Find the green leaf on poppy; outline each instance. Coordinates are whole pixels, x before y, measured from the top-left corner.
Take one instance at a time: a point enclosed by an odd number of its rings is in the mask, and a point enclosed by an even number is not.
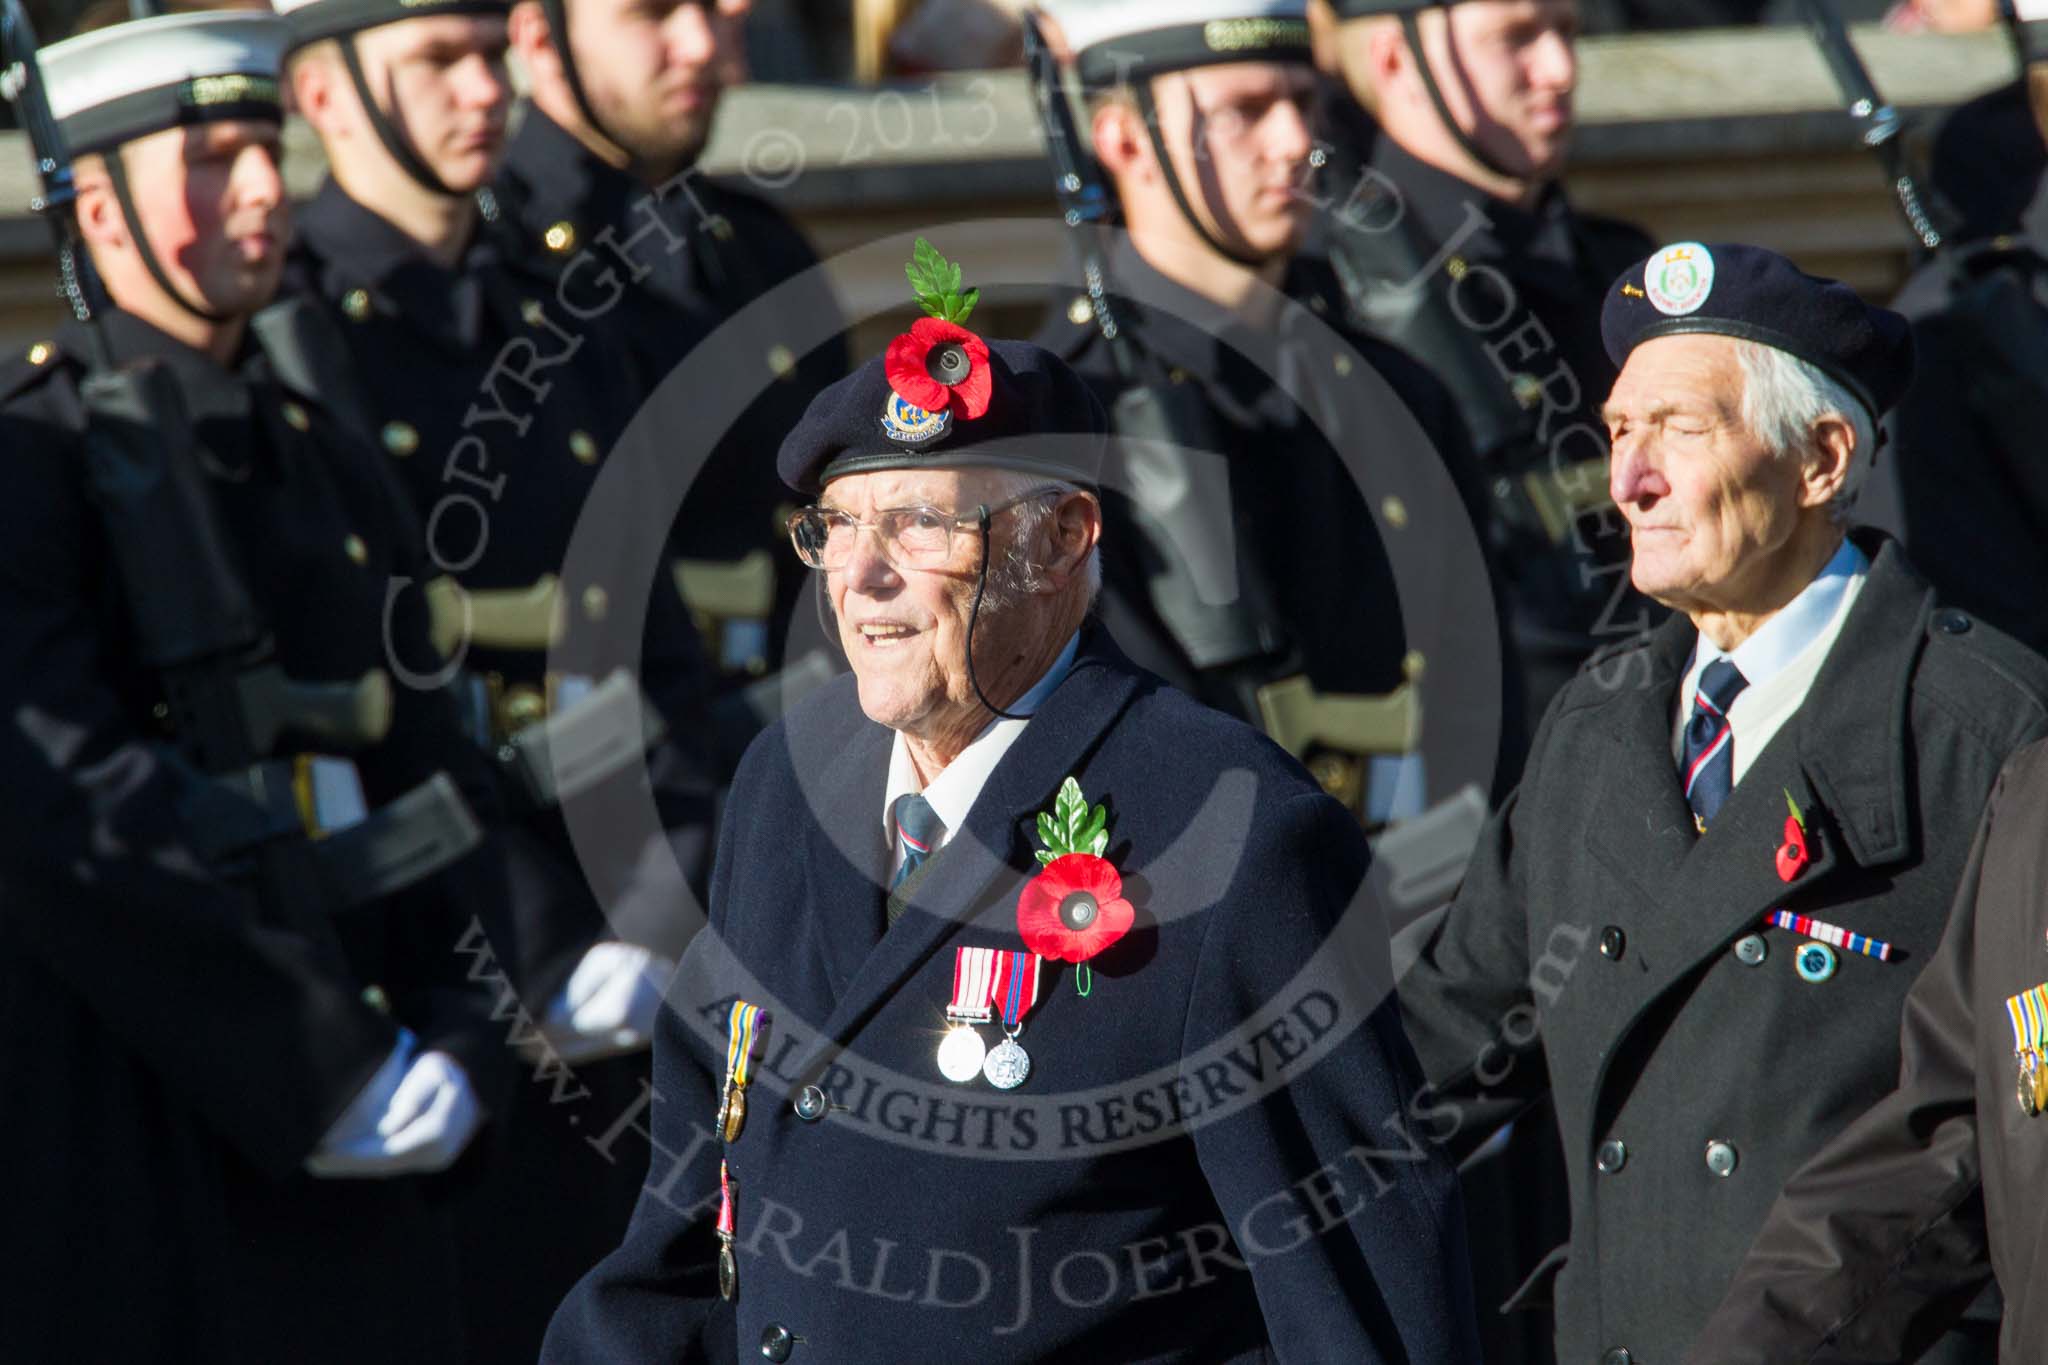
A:
[[[956,263],[950,263],[950,269],[949,282],[947,288],[948,292],[956,294],[960,292],[962,284],[962,268]]]
[[[1052,816],[1044,812],[1039,812],[1036,818],[1036,824],[1039,837],[1042,843],[1056,854],[1060,846],[1060,842]]]
[[[1805,823],[1802,812],[1788,789],[1784,789],[1789,810],[1793,819],[1803,830]]]
[[[1088,851],[1098,857],[1104,856],[1109,842],[1109,837],[1106,831],[1098,831],[1089,842]]]
[[[1048,865],[1060,855],[1050,850],[1041,850],[1036,853],[1036,858],[1041,865]]]
[[[921,292],[915,295],[919,306],[928,314],[934,317],[943,317],[946,299],[938,293]]]
[[[906,275],[918,303],[926,313],[943,320],[956,321],[965,314],[958,299],[961,283],[961,268],[951,263],[924,238],[920,237],[914,242],[913,259],[906,267]],[[964,307],[972,309],[969,301]]]
[[[956,295],[958,302],[956,311],[948,318],[957,324],[964,324],[978,302],[979,292],[978,288],[966,290],[965,295]],[[957,267],[956,269],[956,290],[957,288]]]
[[[957,322],[956,315],[961,306],[962,300],[958,294],[949,292],[942,297],[941,304],[942,310],[939,315],[944,320],[951,322]]]
[[[1085,824],[1076,841],[1077,847],[1087,847],[1093,845],[1105,833],[1107,822],[1107,813],[1105,808],[1099,804],[1093,807],[1091,816]]]

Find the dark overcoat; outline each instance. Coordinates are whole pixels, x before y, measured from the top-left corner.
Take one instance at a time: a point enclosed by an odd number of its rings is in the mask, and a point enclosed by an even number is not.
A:
[[[1703,837],[1683,797],[1671,750],[1677,690],[1697,633],[1676,617],[1636,645],[1598,655],[1549,709],[1521,788],[1491,822],[1460,894],[1400,985],[1405,1019],[1435,1091],[1413,1114],[1426,1133],[1443,1133],[1548,1088],[1556,1108],[1570,1178],[1571,1236],[1538,1273],[1553,1275],[1560,1359],[1572,1361],[1674,1362],[1708,1316],[1787,1176],[1896,1082],[1899,1016],[1909,987],[1931,960],[1964,866],[1971,831],[2005,759],[2048,728],[2048,665],[1994,630],[1937,603],[1892,542],[1858,532],[1874,563],[1805,702],[1757,758]],[[1763,924],[1780,907],[1895,945],[1890,962],[1845,951],[1831,977],[1808,982],[1794,966],[1801,937]],[[1812,862],[1788,883],[1776,868],[1791,798],[1808,826]]]
[[[1416,1078],[1386,987],[1385,930],[1369,901],[1353,902],[1368,858],[1347,814],[1263,738],[1132,669],[1098,633],[991,774],[962,829],[923,870],[886,933],[882,801],[892,733],[862,716],[850,677],[830,686],[754,744],[738,777],[715,871],[711,928],[692,944],[657,1042],[655,1092],[645,1114],[659,1151],[625,1245],[589,1274],[555,1317],[544,1358],[552,1363],[732,1357],[833,1361],[1102,1359],[1464,1362],[1475,1358],[1456,1181],[1439,1152],[1403,1143],[1389,1128]],[[1097,959],[1085,999],[1069,966],[1048,962],[1039,1003],[1023,1023],[1032,1074],[1016,1091],[944,1082],[934,1065],[959,946],[1018,948],[1017,893],[1036,868],[1034,822],[1069,775],[1109,811],[1109,849],[1138,915],[1132,931]],[[736,997],[773,1011],[742,1131],[722,1152],[711,1131],[726,1054],[720,1030]],[[738,1297],[724,1307],[713,1278],[721,1155],[730,1164]]]

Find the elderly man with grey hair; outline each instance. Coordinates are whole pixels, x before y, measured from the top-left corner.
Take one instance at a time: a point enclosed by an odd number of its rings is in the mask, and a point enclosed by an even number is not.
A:
[[[1602,335],[1621,372],[1603,410],[1612,441],[1611,490],[1631,529],[1633,584],[1675,612],[1661,627],[1595,656],[1548,708],[1521,786],[1492,820],[1455,903],[1420,929],[1400,992],[1404,1017],[1431,1084],[1409,1109],[1418,1142],[1472,1143],[1546,1087],[1551,1092],[1569,1165],[1571,1236],[1538,1266],[1513,1302],[1554,1306],[1560,1359],[1609,1365],[1677,1361],[1714,1307],[1787,1176],[1895,1083],[1903,998],[1939,941],[1977,819],[2006,757],[2048,728],[2048,665],[1994,630],[1938,603],[1892,541],[1846,524],[1877,421],[1911,377],[1911,343],[1903,320],[1756,247],[1679,243],[1630,268],[1606,293]],[[1940,1360],[1990,1360],[1989,1351],[1957,1337]]]

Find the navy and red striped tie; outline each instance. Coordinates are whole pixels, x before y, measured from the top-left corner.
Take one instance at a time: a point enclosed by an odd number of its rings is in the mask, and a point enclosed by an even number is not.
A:
[[[1729,795],[1733,785],[1733,735],[1727,712],[1748,682],[1729,658],[1714,660],[1702,673],[1690,717],[1684,731],[1680,768],[1685,794],[1703,833]]]

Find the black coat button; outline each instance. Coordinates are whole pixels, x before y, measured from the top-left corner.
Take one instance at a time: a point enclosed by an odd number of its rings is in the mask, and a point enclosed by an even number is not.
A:
[[[1601,1173],[1610,1175],[1619,1172],[1627,1162],[1627,1151],[1625,1143],[1617,1139],[1609,1139],[1599,1145],[1596,1151],[1596,1167]]]
[[[794,1101],[794,1108],[798,1117],[806,1122],[816,1122],[824,1116],[828,1109],[827,1098],[822,1090],[814,1085],[807,1085],[801,1089]]]
[[[1958,635],[1968,632],[1972,626],[1972,618],[1961,610],[1946,609],[1936,614],[1935,621],[1938,629],[1948,634]]]
[[[1602,1365],[1633,1365],[1633,1357],[1631,1352],[1625,1348],[1616,1348],[1606,1352],[1602,1358]]]
[[[1599,951],[1605,957],[1611,960],[1619,961],[1624,955],[1626,944],[1626,935],[1618,926],[1608,926],[1602,932],[1599,942]]]
[[[761,1354],[769,1360],[777,1363],[789,1361],[796,1338],[787,1328],[779,1324],[771,1323],[763,1330],[760,1346]]]

